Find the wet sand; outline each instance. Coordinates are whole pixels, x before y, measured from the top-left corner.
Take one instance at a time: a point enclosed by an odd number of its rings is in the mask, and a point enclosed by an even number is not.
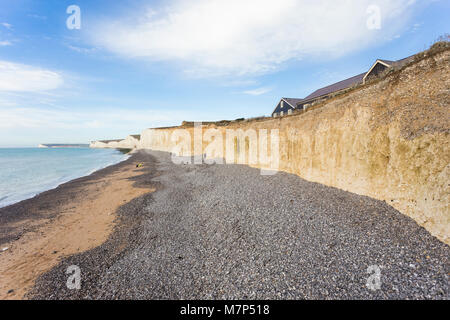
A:
[[[38,277],[58,264],[62,258],[89,250],[98,246],[106,241],[116,226],[117,218],[116,211],[123,205],[141,196],[154,190],[150,185],[143,183],[140,178],[151,173],[149,158],[138,152],[125,161],[98,171],[86,177],[80,178],[64,184],[52,190],[42,193],[35,197],[4,208],[0,209],[0,299],[23,299]],[[136,168],[137,163],[143,163],[143,167]],[[1,250],[7,248],[6,252]]]

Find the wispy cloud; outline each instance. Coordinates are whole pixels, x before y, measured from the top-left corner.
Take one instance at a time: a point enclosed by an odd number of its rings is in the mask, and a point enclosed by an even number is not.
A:
[[[262,88],[258,88],[250,90],[243,91],[242,93],[250,95],[252,95],[256,96],[264,94],[271,91],[272,89],[273,88],[265,87],[260,87]]]
[[[56,89],[62,86],[64,82],[61,74],[57,72],[52,71],[32,66],[0,60],[0,91],[15,92],[42,92]]]
[[[0,41],[0,46],[10,46],[13,44],[9,41]]]
[[[0,25],[1,25],[6,28],[10,30],[12,30],[12,25],[6,22],[4,22],[0,23]]]
[[[77,109],[62,109],[13,106],[6,106],[2,107],[0,98],[0,146],[29,146],[44,142],[61,143],[74,143],[87,142],[97,139],[105,139],[122,138],[131,133],[137,133],[146,128],[172,125],[174,121],[180,122],[186,119],[193,119],[193,114],[186,111],[173,109],[167,110],[145,109],[147,110],[125,108],[119,109],[115,108],[101,109],[90,108],[84,111]]]
[[[411,32],[415,32],[419,30],[423,25],[423,23],[416,23],[412,26],[411,31]]]
[[[145,110],[116,109],[100,110],[90,110],[85,112],[59,109],[59,110],[53,108],[49,109],[29,107],[9,107],[0,105],[0,129],[5,129],[12,128],[16,129],[20,128],[67,129],[83,129],[102,128],[117,129],[126,128],[133,131],[145,128],[154,124],[173,121],[175,115],[176,120],[182,121],[192,115],[181,110],[169,111],[153,110],[149,109]]]
[[[33,18],[41,20],[45,20],[48,18],[45,16],[34,14],[29,14],[26,16]]]
[[[235,79],[228,79],[225,81],[221,82],[221,86],[226,87],[246,87],[254,85],[258,85],[258,81],[254,79],[241,79],[243,78],[238,79],[234,78]]]
[[[202,0],[191,2],[173,0],[163,8],[143,8],[132,17],[128,16],[122,20],[110,18],[97,25],[93,34],[95,44],[128,58],[145,59],[151,61],[167,61],[179,64],[186,73],[192,76],[201,77],[224,75],[242,76],[263,74],[278,70],[285,62],[321,55],[328,58],[365,48],[385,39],[389,34],[398,34],[409,21],[409,12],[415,0],[352,0],[346,1],[274,0]],[[367,9],[369,5],[376,5],[380,7],[382,15],[382,25],[380,31],[368,30],[367,25]]]
[[[96,49],[98,48],[88,48],[75,46],[71,45],[67,45],[68,48],[79,53],[87,54],[92,53],[98,50]]]

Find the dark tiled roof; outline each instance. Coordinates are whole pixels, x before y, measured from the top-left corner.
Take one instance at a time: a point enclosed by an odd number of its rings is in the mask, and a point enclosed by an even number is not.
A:
[[[304,99],[292,98],[281,98],[284,100],[290,105],[294,108],[296,108],[297,104],[303,100]]]
[[[358,75],[341,81],[325,87],[317,90],[315,91],[300,102],[306,102],[325,95],[341,90],[348,88],[355,84],[361,83],[366,73],[363,73]]]
[[[364,78],[368,71],[355,76],[338,82],[328,86],[322,88],[315,91],[303,99],[291,98],[281,98],[289,104],[294,107],[298,106],[301,104],[309,103],[320,97],[325,96],[334,92],[346,89],[356,84],[362,83]],[[392,67],[402,66],[410,62],[414,59],[415,55],[413,55],[406,58],[394,61],[388,60],[379,59],[376,61],[380,61]],[[277,107],[274,111],[276,112]]]
[[[391,66],[392,65],[397,61],[386,60],[380,59],[376,60],[379,61],[380,61],[385,63]]]
[[[336,83],[317,90],[315,91],[297,104],[308,102],[322,96],[338,91],[348,88],[355,84],[362,83],[363,79],[367,72],[355,76]],[[406,58],[394,61],[390,60],[386,60],[380,59],[377,60],[385,63],[392,67],[402,66],[408,63],[413,60],[415,55],[413,55]]]
[[[409,56],[409,57],[394,61],[389,60],[385,60],[379,59],[378,60],[387,64],[391,66],[401,66],[412,61],[414,59],[415,55],[411,55],[413,56]]]

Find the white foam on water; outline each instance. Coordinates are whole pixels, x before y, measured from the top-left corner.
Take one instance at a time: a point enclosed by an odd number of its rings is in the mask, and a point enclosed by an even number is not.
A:
[[[129,155],[125,155],[114,149],[67,148],[53,149],[25,148],[0,148],[0,208],[31,198],[42,192],[53,189],[62,184],[77,178],[89,175],[96,171],[125,160],[129,158]]]

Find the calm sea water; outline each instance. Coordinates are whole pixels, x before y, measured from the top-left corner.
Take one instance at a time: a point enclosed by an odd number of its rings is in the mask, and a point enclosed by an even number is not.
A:
[[[44,191],[54,188],[63,183],[73,179],[88,175],[97,170],[124,160],[129,157],[116,150],[110,149],[68,148],[43,149],[37,148],[0,148],[0,208],[32,197]]]

